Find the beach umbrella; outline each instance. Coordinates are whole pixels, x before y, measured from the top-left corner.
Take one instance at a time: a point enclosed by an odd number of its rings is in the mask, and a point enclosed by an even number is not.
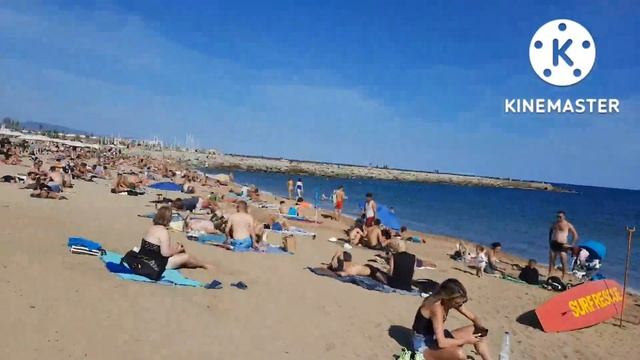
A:
[[[385,227],[396,231],[399,231],[401,227],[400,223],[395,213],[394,213],[385,205],[377,203],[377,207],[376,216],[381,222]],[[364,211],[365,207],[365,202],[360,202],[360,209]]]
[[[607,252],[606,246],[602,243],[594,240],[587,240],[579,242],[579,247],[586,249],[592,257],[603,261],[606,256]]]
[[[397,217],[388,207],[384,205],[378,204],[377,207],[377,217],[385,227],[397,231],[399,231],[401,227],[400,223]]]

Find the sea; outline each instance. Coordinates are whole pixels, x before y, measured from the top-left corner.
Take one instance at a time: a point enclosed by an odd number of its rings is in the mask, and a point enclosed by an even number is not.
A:
[[[412,230],[460,238],[477,243],[488,245],[497,241],[502,243],[504,251],[524,258],[532,258],[543,264],[548,264],[548,232],[558,210],[564,210],[569,221],[575,226],[581,240],[596,240],[607,246],[607,255],[603,262],[601,273],[622,283],[627,252],[627,226],[637,226],[639,231],[635,234],[628,277],[628,287],[640,290],[640,191],[564,184],[553,184],[572,192],[550,192],[514,189],[449,185],[364,179],[347,179],[312,176],[299,176],[303,179],[306,200],[327,209],[333,208],[330,200],[319,200],[324,196],[330,198],[333,190],[343,184],[347,197],[344,212],[357,217],[361,212],[360,205],[368,192],[372,192],[377,202],[393,208],[401,223]],[[282,196],[287,196],[287,181],[291,175],[287,174],[256,172],[234,172],[235,181],[242,184],[252,184],[263,190]],[[217,173],[216,169],[202,169],[209,174]]]

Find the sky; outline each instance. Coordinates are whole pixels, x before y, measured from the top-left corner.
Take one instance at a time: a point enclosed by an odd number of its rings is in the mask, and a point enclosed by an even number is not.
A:
[[[634,1],[520,1],[516,7],[509,1],[235,1],[8,1],[0,1],[0,117],[58,124],[99,134],[149,139],[156,136],[170,143],[183,142],[189,132],[201,146],[233,153],[474,174],[578,184],[640,189],[640,45],[640,6]],[[560,18],[574,19],[592,32],[598,55],[590,75],[574,86],[556,87],[541,81],[530,66],[528,52],[532,35],[545,22]],[[504,114],[504,98],[619,98],[621,113],[604,115]]]

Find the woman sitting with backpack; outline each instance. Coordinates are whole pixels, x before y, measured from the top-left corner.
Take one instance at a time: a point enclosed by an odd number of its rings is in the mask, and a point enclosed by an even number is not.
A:
[[[202,262],[186,252],[184,246],[178,242],[172,243],[167,229],[172,218],[172,212],[171,208],[167,206],[163,206],[157,212],[153,220],[153,225],[145,232],[141,241],[140,248],[137,253],[137,260],[141,260],[145,262],[145,266],[144,274],[140,273],[138,274],[156,280],[160,279],[165,269],[192,268],[199,268],[212,269],[212,266]],[[131,269],[135,273],[141,272],[134,267]]]

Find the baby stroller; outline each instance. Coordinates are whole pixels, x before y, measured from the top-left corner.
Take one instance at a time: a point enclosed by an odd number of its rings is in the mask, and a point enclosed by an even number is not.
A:
[[[599,272],[607,253],[606,246],[600,242],[592,240],[588,240],[580,243],[575,251],[571,265],[572,272],[574,276],[585,281],[604,278]]]

